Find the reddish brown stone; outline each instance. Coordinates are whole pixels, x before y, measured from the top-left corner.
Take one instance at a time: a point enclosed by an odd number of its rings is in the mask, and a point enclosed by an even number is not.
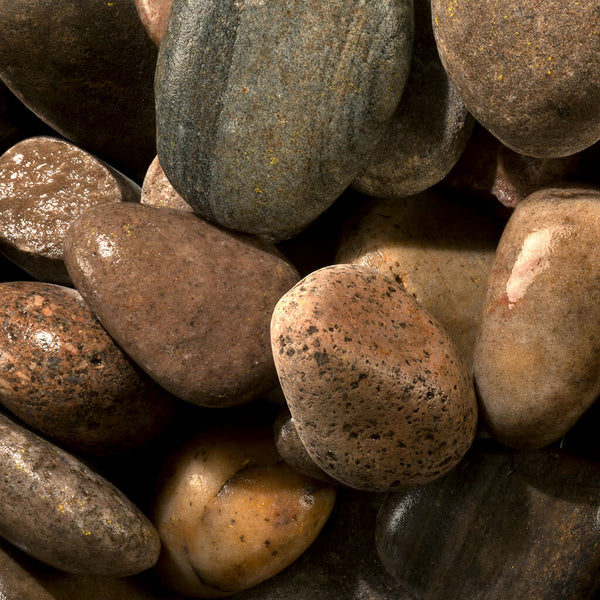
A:
[[[193,210],[177,192],[171,184],[164,173],[157,155],[150,165],[143,181],[141,193],[141,203],[151,206],[174,208],[192,212]]]
[[[160,46],[163,35],[166,29],[168,16],[173,0],[136,0],[135,3],[141,21],[149,36],[156,45]]]

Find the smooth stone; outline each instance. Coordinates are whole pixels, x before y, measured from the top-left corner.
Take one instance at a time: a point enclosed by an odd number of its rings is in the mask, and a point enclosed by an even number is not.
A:
[[[163,550],[156,569],[165,585],[177,593],[190,597],[211,598],[228,596],[262,582],[292,563],[315,539],[323,527],[334,505],[336,488],[300,474],[284,463],[273,444],[272,427],[241,426],[218,428],[203,432],[184,445],[169,458],[158,485],[153,518],[163,542]]]
[[[560,439],[593,403],[600,394],[600,344],[596,339],[597,311],[600,304],[600,286],[596,275],[600,259],[600,189],[566,188],[546,188],[534,193],[518,204],[507,224],[499,244],[490,277],[480,331],[474,354],[474,375],[482,416],[493,436],[502,443],[516,448],[538,448]]]
[[[141,21],[148,34],[156,46],[160,46],[164,33],[166,29],[168,16],[173,0],[135,0],[136,8]]]
[[[349,217],[339,239],[335,262],[357,264],[377,270],[392,277],[428,311],[436,317],[457,346],[465,362],[470,368],[487,288],[487,282],[504,222],[493,218],[469,204],[445,194],[430,190],[421,194],[405,198],[372,200]]]
[[[0,402],[33,429],[72,451],[103,455],[123,452],[146,443],[166,427],[175,409],[174,399],[145,375],[113,341],[92,314],[79,293],[71,288],[36,282],[0,283]]]
[[[386,130],[366,166],[352,183],[352,187],[365,194],[380,198],[408,196],[421,192],[440,182],[456,163],[466,146],[475,121],[470,115],[440,61],[432,29],[430,0],[414,0],[415,36],[409,76],[402,98]]]
[[[600,139],[600,71],[598,67],[600,56],[600,13],[593,3],[566,3],[560,0],[550,0],[542,4],[530,0],[516,3],[511,0],[483,0],[477,3],[439,0],[432,0],[432,10],[435,36],[441,60],[469,111],[480,123],[507,146],[518,153],[541,158],[556,158],[573,154],[590,146]]]
[[[2,19],[0,26],[0,77],[20,100],[45,122],[70,141],[107,161],[136,180],[141,179],[156,151],[153,82],[157,52],[140,21],[133,0],[110,2],[82,1],[68,4],[46,0],[29,0],[25,3],[2,0],[0,4]]]
[[[175,0],[171,9],[166,32],[160,47],[156,73],[157,148],[161,165],[176,190],[201,216],[227,227],[251,233],[274,242],[297,235],[334,202],[357,175],[373,151],[399,101],[408,76],[413,32],[413,13],[411,0],[385,0],[375,3],[335,0],[327,1],[242,2],[225,4],[216,0]]]
[[[386,568],[413,598],[421,600],[458,600],[524,598],[535,600],[594,599],[600,582],[599,478],[600,474],[598,463],[577,458],[561,451],[510,452],[497,449],[484,450],[485,446],[479,452],[473,452],[447,476],[425,487],[403,494],[389,494],[377,519],[376,542],[379,555]]]
[[[273,313],[271,335],[274,359],[281,384],[299,436],[308,453],[321,469],[345,485],[367,491],[399,490],[427,483],[441,476],[458,463],[473,441],[477,419],[477,409],[472,382],[456,347],[445,332],[411,295],[399,286],[393,278],[371,269],[355,265],[332,265],[306,276],[278,302]]]
[[[150,165],[142,183],[140,203],[147,205],[170,208],[175,208],[191,212],[193,211],[190,205],[186,203],[173,187],[164,173],[157,155]]]
[[[269,324],[272,311],[277,301],[299,279],[296,270],[267,242],[218,228],[189,213],[179,210],[123,203],[93,207],[71,225],[65,241],[65,262],[75,285],[107,331],[133,360],[164,388],[183,400],[204,406],[223,407],[251,401],[275,386],[277,379],[270,347]]]
[[[52,137],[41,136],[26,139],[16,144],[0,156],[0,251],[13,262],[39,280],[65,285],[72,285],[63,260],[64,238],[70,223],[92,206],[107,203],[140,201],[140,189],[138,185],[90,154],[68,142]]]
[[[511,211],[522,200],[530,194],[545,187],[552,187],[569,180],[576,181],[581,178],[582,152],[562,158],[538,158],[526,156],[513,151],[495,138],[481,126],[476,126],[464,152],[454,167],[441,183],[462,193],[496,201]]]
[[[322,470],[312,459],[306,450],[298,434],[292,417],[287,405],[281,407],[274,424],[274,428],[275,444],[278,452],[287,464],[297,471],[308,476],[318,479],[327,483],[337,485],[337,481]]]
[[[160,549],[159,535],[151,522],[115,487],[71,455],[0,414],[0,535],[26,553],[51,566],[69,573],[123,577],[144,571],[155,565]]]

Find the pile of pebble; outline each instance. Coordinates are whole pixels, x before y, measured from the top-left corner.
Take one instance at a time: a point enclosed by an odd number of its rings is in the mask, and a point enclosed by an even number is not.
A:
[[[362,0],[82,0],[74,2],[0,0],[0,595],[9,600],[235,598],[242,600],[309,600],[592,599],[600,588],[600,455],[597,398],[600,394],[600,319],[594,315],[600,304],[600,69],[600,11],[593,3],[568,1]]]

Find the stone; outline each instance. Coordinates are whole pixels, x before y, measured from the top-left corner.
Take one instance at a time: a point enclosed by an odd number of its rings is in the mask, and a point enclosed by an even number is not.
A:
[[[474,354],[474,378],[480,401],[481,414],[493,436],[502,443],[516,448],[538,448],[560,439],[600,395],[600,345],[596,340],[597,315],[594,311],[600,306],[600,281],[597,276],[600,253],[600,190],[572,187],[544,189],[534,193],[518,204],[504,230],[491,271],[479,335]]]
[[[407,291],[415,297],[426,310],[436,317],[455,343],[467,365],[471,367],[474,348],[487,288],[487,282],[504,222],[486,214],[475,206],[440,191],[428,190],[420,194],[404,198],[371,200],[346,219],[346,224],[339,238],[336,262],[356,264],[375,269],[392,277]]]
[[[12,261],[38,280],[64,285],[72,285],[63,260],[64,237],[71,222],[90,207],[99,204],[127,201],[138,202],[140,197],[140,189],[138,185],[90,154],[68,142],[57,138],[43,136],[26,139],[16,144],[0,156],[0,251]]]
[[[441,476],[458,463],[472,443],[476,428],[477,410],[472,382],[456,347],[439,325],[393,278],[368,268],[356,265],[331,265],[308,275],[282,297],[274,309],[271,327],[271,339],[277,373],[299,436],[308,453],[321,469],[345,485],[367,491],[399,490],[424,484]]]
[[[141,21],[148,34],[156,46],[160,46],[167,25],[167,21],[169,13],[173,0],[135,0],[136,8]]]
[[[374,3],[312,0],[305,2],[242,2],[226,4],[216,0],[174,0],[159,53],[156,74],[157,149],[161,165],[176,190],[203,218],[277,242],[298,234],[335,201],[358,174],[380,138],[399,101],[407,79],[412,45],[413,15],[411,0],[386,0]]]
[[[415,22],[415,37],[409,76],[401,101],[367,165],[352,183],[353,188],[367,195],[381,198],[406,196],[419,193],[440,182],[458,160],[466,146],[475,122],[440,62],[432,29],[430,0],[414,0]]]
[[[101,323],[128,355],[160,385],[179,398],[202,406],[221,407],[249,402],[275,386],[277,379],[270,348],[269,327],[271,314],[276,302],[298,279],[297,272],[272,245],[249,236],[229,232],[208,223],[194,215],[180,210],[123,203],[93,207],[71,225],[65,240],[65,262],[75,285]]]
[[[507,146],[518,153],[539,158],[557,158],[576,153],[590,146],[600,139],[600,36],[600,14],[596,5],[589,3],[571,3],[560,0],[550,0],[541,4],[532,0],[516,3],[509,0],[484,0],[477,2],[432,0],[432,12],[436,41],[441,60],[464,103],[476,120]]]
[[[160,544],[158,533],[150,521],[120,492],[111,484],[70,454],[18,425],[0,413],[0,505],[0,535],[26,553],[51,566],[69,573],[102,575],[120,577],[141,572],[153,566],[159,556]]]
[[[37,282],[0,283],[0,402],[29,426],[70,450],[90,454],[112,454],[130,450],[150,440],[166,427],[175,407],[174,399],[145,375],[114,342],[96,320],[78,292],[70,288]]]
[[[157,52],[140,21],[133,0],[121,0],[113,2],[98,2],[90,0],[67,4],[53,0],[30,0],[18,3],[2,0],[0,10],[3,17],[0,26],[0,78],[27,107],[68,140],[101,158],[137,181],[141,179],[156,152],[153,82]]]
[[[459,600],[521,598],[536,600],[596,599],[600,573],[600,536],[597,517],[600,508],[598,490],[599,470],[598,463],[553,450],[513,452],[492,447],[488,444],[474,450],[447,476],[425,487],[402,494],[390,494],[383,504],[377,519],[376,542],[379,555],[386,568],[413,598],[424,600]]]
[[[147,205],[160,207],[175,208],[191,212],[192,209],[175,190],[166,177],[157,156],[150,165],[142,183],[140,203]]]
[[[180,595],[195,597],[224,597],[248,588],[267,579],[294,561],[317,537],[332,510],[336,495],[335,488],[300,474],[284,463],[275,448],[271,427],[242,426],[218,428],[205,431],[179,449],[168,461],[158,486],[153,517],[163,542],[163,550],[156,569],[165,585]]]

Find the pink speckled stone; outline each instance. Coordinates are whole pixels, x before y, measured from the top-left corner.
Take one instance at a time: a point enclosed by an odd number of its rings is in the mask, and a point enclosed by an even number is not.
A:
[[[161,166],[157,155],[150,165],[143,181],[141,193],[141,203],[152,206],[181,209],[189,212],[193,212],[192,208],[177,192],[170,183],[165,174]]]
[[[148,33],[153,42],[159,47],[163,36],[166,29],[168,16],[173,0],[135,0],[135,4],[142,24]]]

